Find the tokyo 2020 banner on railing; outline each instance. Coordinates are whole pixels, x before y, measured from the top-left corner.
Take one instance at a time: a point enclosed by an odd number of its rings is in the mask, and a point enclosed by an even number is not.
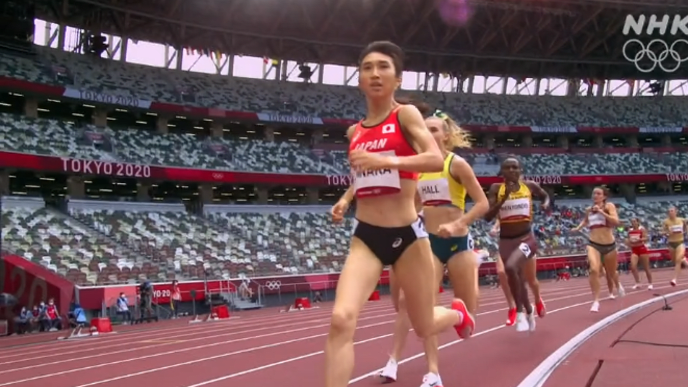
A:
[[[244,172],[145,165],[111,161],[87,160],[0,151],[0,168],[23,169],[83,175],[92,175],[119,178],[144,178],[158,180],[220,184],[261,184],[303,186],[337,186],[348,187],[352,182],[352,176],[346,175],[277,174],[272,173]],[[681,173],[630,175],[544,175],[526,176],[526,178],[544,185],[570,185],[631,184],[658,182],[688,182],[688,172]],[[499,177],[479,176],[478,180],[484,186],[503,181]]]

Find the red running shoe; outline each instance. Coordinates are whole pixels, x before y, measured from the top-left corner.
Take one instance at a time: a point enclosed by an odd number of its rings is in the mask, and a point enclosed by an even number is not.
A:
[[[546,309],[544,301],[543,301],[541,297],[538,302],[536,304],[536,310],[538,317],[543,318],[545,317],[546,313]]]
[[[515,307],[514,308],[510,308],[508,311],[508,317],[506,322],[506,326],[513,326],[516,322],[517,315],[517,311]]]
[[[452,302],[451,309],[461,313],[463,317],[461,323],[454,326],[457,333],[461,338],[466,339],[472,336],[475,328],[475,318],[469,313],[465,304],[462,300],[456,299]]]

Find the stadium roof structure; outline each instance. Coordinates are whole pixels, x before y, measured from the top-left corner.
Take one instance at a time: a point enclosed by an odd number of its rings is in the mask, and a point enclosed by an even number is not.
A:
[[[360,49],[373,40],[391,40],[403,47],[407,53],[406,70],[463,75],[503,75],[529,77],[645,79],[688,78],[688,63],[671,74],[660,72],[642,73],[622,55],[622,46],[630,38],[621,34],[626,15],[679,14],[688,8],[688,2],[678,0],[350,0],[64,0],[61,7],[51,0],[38,0],[37,16],[49,21],[63,23],[88,30],[183,47],[305,62],[355,65]],[[676,48],[688,59],[688,43]]]

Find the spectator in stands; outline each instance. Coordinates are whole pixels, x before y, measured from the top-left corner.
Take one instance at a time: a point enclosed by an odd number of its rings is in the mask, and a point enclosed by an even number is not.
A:
[[[37,307],[38,319],[40,326],[40,330],[41,332],[45,332],[49,331],[51,327],[50,325],[50,321],[46,313],[46,307],[45,302],[42,301]]]
[[[44,329],[43,321],[41,319],[41,309],[39,305],[34,305],[31,312],[30,323],[34,331],[37,329],[42,332]]]
[[[172,288],[170,300],[170,306],[173,314],[173,318],[178,318],[178,306],[181,300],[181,291],[177,280],[173,280],[172,284]]]
[[[54,302],[54,299],[50,298],[48,304],[45,308],[45,313],[47,324],[48,331],[56,331],[62,329],[62,321],[58,310]]]
[[[119,296],[116,301],[116,307],[117,315],[121,317],[123,325],[127,325],[132,319],[131,313],[128,307],[128,300],[124,292],[121,292]]]
[[[30,311],[26,307],[22,307],[20,312],[18,316],[14,318],[15,327],[14,331],[18,334],[22,334],[33,331],[31,324],[32,315]]]

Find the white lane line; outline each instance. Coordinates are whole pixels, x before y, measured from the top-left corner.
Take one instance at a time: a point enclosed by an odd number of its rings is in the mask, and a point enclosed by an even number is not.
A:
[[[252,337],[247,337],[221,342],[168,351],[149,355],[102,363],[89,366],[61,371],[13,381],[0,384],[0,387],[38,380],[83,371],[130,362],[152,358],[208,348],[234,342],[245,341],[267,336],[273,336],[285,334],[282,332],[274,332],[270,334]],[[299,338],[291,340],[246,349],[209,357],[196,359],[192,361],[178,363],[163,367],[150,369],[145,371],[129,374],[120,375],[120,376],[83,385],[77,387],[84,387],[132,377],[182,366],[193,364],[204,361],[265,349],[271,348],[282,345],[285,345],[314,338],[327,336],[328,332],[317,335]],[[556,301],[581,297],[590,294],[586,292],[557,298],[549,299],[549,301]],[[357,329],[364,329],[393,323],[394,319],[359,327]],[[355,343],[360,344],[392,336],[392,333],[384,335],[378,336]],[[505,307],[501,309],[483,312],[477,315],[485,315],[507,310]],[[322,324],[322,327],[327,327],[330,323]],[[390,317],[396,315],[396,313],[389,313]],[[320,351],[315,354],[324,353]],[[368,317],[372,319],[376,317]]]
[[[270,348],[277,346],[310,339],[327,335],[327,333],[318,335],[295,339],[279,343],[273,343],[268,345],[250,348],[225,354],[204,358],[197,359],[193,361],[180,363],[158,368],[130,374],[126,374],[113,378],[94,382],[76,387],[85,387],[159,371],[218,358]],[[0,386],[4,386],[11,385],[82,371],[139,360],[183,352],[196,349],[201,349],[209,346],[226,344],[226,342],[221,343],[215,343],[210,345],[187,348],[156,354],[105,363],[38,376],[30,378],[13,381],[0,384]],[[311,353],[297,358],[288,359],[282,362],[269,364],[259,369],[248,370],[230,377],[234,377],[302,359],[318,355],[323,353],[323,351]],[[548,301],[554,301],[581,297],[589,294],[587,292],[551,299]],[[370,338],[354,344],[361,344],[392,336],[390,334]],[[360,329],[392,323],[393,321],[383,322],[359,327]],[[477,333],[473,336],[478,336],[504,327],[501,326],[489,330]],[[490,314],[506,310],[505,308],[502,309],[489,311],[478,314],[479,315]],[[240,341],[254,339],[252,338],[242,338],[234,341]],[[564,310],[570,307],[554,310],[553,313],[559,310]],[[451,345],[459,342],[461,340],[451,343]],[[445,344],[442,348],[449,346]],[[423,356],[420,353],[418,357]]]
[[[319,351],[292,358],[243,371],[194,384],[186,387],[199,387],[215,383],[229,379],[281,365],[319,355],[324,354],[324,351]],[[503,324],[502,325],[490,328],[479,332],[472,336],[475,337],[481,336],[504,328]],[[377,370],[352,380],[348,383],[350,384],[354,383],[373,375],[377,373]],[[585,302],[554,310],[550,313],[555,313],[564,310],[587,304],[590,302]],[[398,363],[401,364],[424,356],[424,353],[421,353],[405,359]],[[463,341],[460,339],[443,345],[438,348],[442,349]],[[368,339],[354,344],[364,343],[368,341],[372,341],[372,339]],[[393,336],[392,334],[382,336],[385,337]],[[85,387],[89,385],[77,386],[80,387]]]
[[[326,318],[327,322],[323,324],[302,328],[284,331],[268,334],[230,340],[219,343],[212,343],[202,346],[184,348],[187,350],[191,350],[203,347],[208,347],[225,344],[273,336],[282,334],[291,333],[317,328],[321,328],[329,326],[329,318]],[[277,328],[284,328],[296,325],[303,325],[303,322],[271,326],[238,332],[232,332],[187,339],[182,341],[189,342],[223,337],[268,330],[274,330]],[[0,370],[0,374],[5,374],[29,369],[72,362],[75,361],[93,359],[92,355],[87,356],[76,357],[55,361],[4,370]],[[115,351],[109,351],[107,356],[124,353],[133,352],[140,350],[162,347],[171,345],[176,343],[162,343]],[[370,316],[359,318],[359,321],[372,320],[397,315],[389,306],[385,308],[381,308],[377,311],[385,311],[389,310],[392,313],[378,314],[374,314]],[[56,357],[52,354],[48,355],[5,362],[0,363],[0,365],[5,365],[19,363],[44,358],[52,358]],[[561,300],[581,296],[577,294],[559,298],[549,299],[553,301]],[[487,311],[477,315],[486,315],[506,310],[504,309],[498,309],[497,310]],[[115,345],[103,346],[93,349],[94,350],[117,347],[125,344],[119,344]],[[66,352],[62,352],[61,355],[78,353],[82,354],[89,351],[70,351]],[[190,335],[173,335],[164,337],[170,339],[184,337]],[[483,306],[499,304],[503,302],[488,303]],[[315,323],[320,322],[320,320],[306,320]],[[197,336],[199,332],[195,332],[192,336]]]
[[[142,330],[123,331],[123,335],[116,338],[102,336],[97,339],[101,344],[98,348],[94,348],[93,343],[75,342],[68,343],[60,342],[52,342],[45,346],[41,345],[39,350],[34,346],[25,350],[18,348],[8,355],[0,356],[0,360],[19,358],[18,360],[0,362],[0,365],[12,364],[49,357],[53,357],[57,354],[63,355],[114,347],[121,346],[128,346],[135,337],[142,337],[148,339],[155,336],[174,337],[181,337],[200,334],[207,330],[207,326],[194,328],[184,327],[169,327],[153,330]],[[322,309],[304,310],[303,312],[285,317],[284,315],[272,316],[267,314],[247,318],[237,323],[225,324],[216,324],[217,331],[247,327],[255,327],[256,322],[250,320],[260,320],[260,325],[274,321],[296,325],[300,322],[320,322],[313,317],[320,317],[329,319],[331,304]],[[587,286],[571,286],[560,282],[554,283],[543,283],[542,296],[547,296],[581,290]],[[495,289],[489,289],[481,293],[486,298],[482,302],[481,307],[502,304],[503,294]],[[367,304],[360,315],[365,315],[377,311],[392,311],[391,306],[388,302]],[[443,302],[452,298],[452,294],[447,294],[439,300]],[[251,332],[260,329],[273,329],[274,325],[268,327],[251,330]],[[39,354],[38,358],[25,356]],[[170,336],[171,333],[181,333],[183,334]],[[66,348],[71,352],[65,352]]]
[[[567,359],[575,350],[581,346],[594,335],[623,318],[651,304],[662,301],[666,298],[670,298],[688,293],[688,290],[682,290],[657,297],[638,303],[617,312],[592,325],[561,346],[536,367],[517,387],[542,387],[557,367]]]
[[[307,354],[264,365],[262,366],[234,373],[188,386],[186,387],[199,387],[252,373],[289,363],[324,354],[324,351],[318,351]],[[579,303],[548,311],[548,314],[555,313],[577,307],[591,304],[591,300],[586,302]],[[370,377],[378,373],[379,368],[366,374],[350,380],[349,384],[355,383]],[[474,334],[473,337],[477,337],[489,333],[505,328],[505,325],[500,325]],[[423,357],[424,353],[417,354],[402,360],[397,364],[401,364]],[[463,340],[459,339],[440,346],[440,350],[462,342]],[[372,341],[381,338],[393,336],[388,334],[382,336],[365,340],[361,342],[354,343],[354,345]],[[78,387],[87,387],[93,384],[77,386]],[[481,313],[486,314],[497,312],[495,311]],[[629,292],[629,294],[640,293],[640,291],[635,292]],[[590,294],[588,293],[582,293],[581,296]],[[564,298],[573,298],[573,296],[569,296]],[[661,286],[656,289],[661,289]]]

